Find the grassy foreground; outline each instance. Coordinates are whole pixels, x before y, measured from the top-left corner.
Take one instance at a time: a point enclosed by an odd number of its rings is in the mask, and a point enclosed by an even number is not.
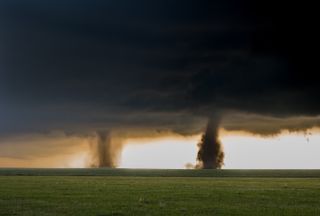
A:
[[[71,170],[63,170],[71,174],[59,175],[41,175],[41,169],[34,173],[29,173],[25,170],[21,170],[17,173],[7,174],[4,170],[0,170],[0,215],[114,215],[300,215],[320,215],[320,180],[315,173],[312,178],[303,178],[303,170],[296,178],[264,176],[260,177],[262,172],[258,170],[255,178],[252,172],[250,177],[245,177],[246,170],[242,172],[242,177],[173,177],[173,170],[170,177],[159,177],[162,170],[154,170],[158,174],[151,177],[144,177],[136,175],[113,176],[109,173],[118,172],[114,170],[104,170],[105,176],[73,176]],[[204,171],[216,175],[220,174],[215,171]],[[290,174],[290,171],[282,171],[284,177],[286,172]],[[164,169],[163,173],[168,172]],[[179,170],[176,175],[179,176]],[[241,171],[233,171],[236,173]]]

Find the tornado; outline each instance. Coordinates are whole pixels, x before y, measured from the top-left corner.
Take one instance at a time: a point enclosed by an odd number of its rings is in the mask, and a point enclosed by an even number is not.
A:
[[[115,145],[115,144],[112,140],[111,132],[107,131],[97,131],[96,134],[95,138],[91,146],[92,155],[90,167],[103,168],[103,167],[108,168],[113,168],[117,166],[118,158],[119,154],[120,146]]]
[[[198,144],[199,150],[197,155],[197,159],[198,163],[197,166],[198,168],[209,169],[220,169],[224,164],[224,156],[223,147],[218,137],[218,132],[219,128],[220,118],[215,116],[216,117],[209,118],[205,132],[202,136],[201,140]]]

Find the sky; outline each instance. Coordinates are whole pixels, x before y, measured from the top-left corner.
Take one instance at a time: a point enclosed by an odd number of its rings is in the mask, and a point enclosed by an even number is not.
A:
[[[318,138],[310,138],[312,145],[305,142],[305,134],[312,129],[312,136],[317,137],[320,120],[318,47],[317,15],[312,6],[305,3],[282,3],[278,1],[228,0],[184,0],[164,1],[129,0],[109,1],[96,0],[42,1],[5,0],[0,2],[0,166],[57,166],[66,167],[70,161],[66,155],[73,155],[73,166],[103,167],[142,166],[129,159],[136,154],[153,158],[165,150],[153,151],[159,148],[168,150],[159,159],[162,165],[152,164],[149,159],[142,162],[146,166],[184,167],[183,163],[188,163],[197,168],[201,167],[220,168],[224,160],[224,168],[299,168],[301,164],[296,162],[289,152],[318,152],[316,145]],[[260,157],[261,149],[269,149],[265,152],[277,152],[278,162],[267,163],[272,156]],[[319,161],[304,163],[303,168],[318,167]],[[165,165],[166,155],[173,153],[170,164]],[[220,129],[232,134],[232,138],[220,133]],[[244,157],[244,153],[251,155],[250,160]],[[237,137],[238,132],[249,135]],[[137,144],[135,140],[140,140],[143,144]],[[313,146],[311,151],[307,146]]]

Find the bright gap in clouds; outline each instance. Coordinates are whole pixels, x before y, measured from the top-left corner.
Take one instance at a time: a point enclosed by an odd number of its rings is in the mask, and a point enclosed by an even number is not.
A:
[[[224,169],[316,169],[320,168],[320,133],[315,133],[306,137],[303,133],[284,133],[280,136],[268,137],[261,137],[248,134],[235,134],[227,133],[222,136],[221,140],[224,146],[225,155],[225,164]],[[134,139],[128,140],[123,150],[120,164],[120,168],[186,168],[186,164],[191,164],[195,165],[197,152],[198,151],[197,144],[200,139],[200,135],[186,138],[174,138],[170,137],[153,140]]]
[[[272,137],[262,137],[238,135],[229,135],[222,138],[226,155],[224,168],[235,169],[320,169],[320,134],[316,133],[306,136],[302,133],[285,133],[280,136]]]
[[[120,168],[170,168],[172,169],[185,168],[187,164],[196,164],[197,147],[196,143],[200,136],[193,136],[188,138],[181,137],[177,138],[175,137],[161,138],[153,140],[145,139],[134,139],[128,140],[122,152],[121,159]]]
[[[320,134],[319,130],[311,130],[312,134],[307,136],[302,133],[283,133],[279,136],[269,137],[261,137],[243,133],[224,132],[222,129],[220,138],[223,144],[225,153],[225,165],[222,169],[320,169]],[[32,140],[26,143],[22,141],[3,143],[0,147],[0,167],[72,167],[79,168],[86,167],[90,158],[90,147],[89,142],[80,138],[68,138],[64,140]],[[190,164],[195,165],[198,148],[197,145],[201,137],[201,135],[188,137],[178,136],[172,136],[150,139],[128,139],[124,144],[120,160],[119,167],[124,168],[186,168],[186,164]],[[39,144],[44,142],[44,146]]]

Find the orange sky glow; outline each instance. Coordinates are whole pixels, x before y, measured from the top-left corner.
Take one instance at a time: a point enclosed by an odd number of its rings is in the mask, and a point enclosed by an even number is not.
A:
[[[231,132],[220,130],[220,138],[224,146],[225,154],[225,164],[223,168],[228,169],[264,169],[291,169],[306,168],[315,169],[320,167],[320,158],[318,157],[320,150],[320,134],[318,129],[313,129],[306,132],[293,132],[295,133],[284,132],[280,135],[274,136],[263,137],[241,132]],[[52,139],[46,140],[40,137],[31,139],[26,137],[2,144],[0,148],[1,153],[0,158],[0,167],[56,167],[60,168],[71,167],[79,168],[86,167],[88,163],[90,148],[88,142],[85,138],[78,137],[56,138],[52,135]],[[120,168],[190,168],[196,164],[196,159],[198,148],[196,143],[200,140],[201,134],[197,135],[184,137],[179,135],[173,135],[155,138],[133,138],[125,140],[118,163]]]

